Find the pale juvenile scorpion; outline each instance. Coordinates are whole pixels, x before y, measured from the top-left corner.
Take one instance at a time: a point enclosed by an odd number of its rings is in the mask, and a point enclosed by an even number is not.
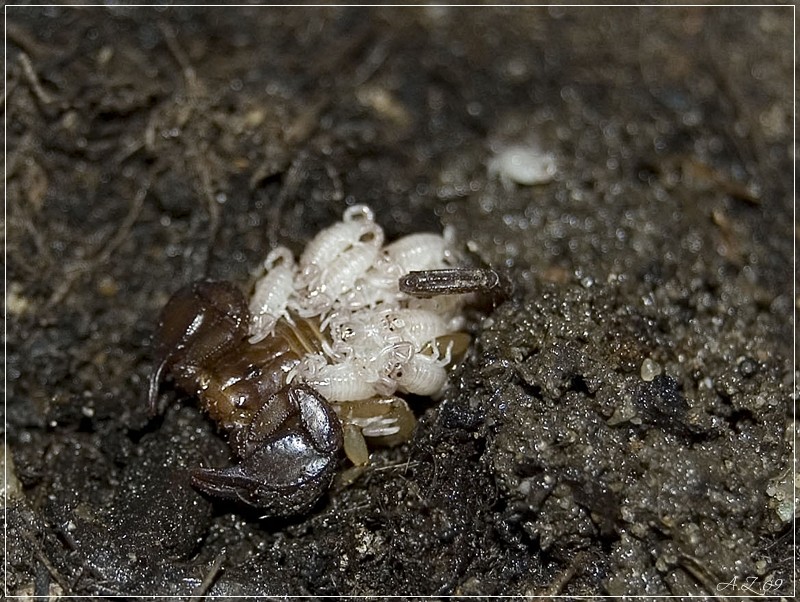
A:
[[[196,468],[190,473],[193,486],[211,497],[242,502],[272,516],[292,515],[308,510],[331,485],[342,449],[356,467],[369,463],[368,445],[394,445],[409,440],[417,420],[402,394],[438,396],[447,384],[447,368],[465,353],[471,339],[464,331],[462,311],[468,293],[495,294],[508,283],[495,269],[458,268],[448,235],[412,234],[384,246],[384,234],[368,206],[348,207],[341,221],[318,233],[296,262],[290,251],[282,246],[268,254],[249,302],[234,283],[219,281],[198,281],[177,291],[162,310],[155,337],[156,368],[150,378],[149,405],[152,415],[158,412],[158,389],[163,376],[170,374],[179,388],[196,397],[211,419],[228,435],[230,446],[239,463],[227,468]]]

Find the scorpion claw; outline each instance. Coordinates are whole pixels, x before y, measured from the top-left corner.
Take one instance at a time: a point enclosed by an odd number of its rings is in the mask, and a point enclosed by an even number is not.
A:
[[[312,506],[329,487],[337,464],[335,454],[326,454],[316,451],[294,434],[270,443],[257,450],[238,465],[222,469],[194,469],[191,474],[192,485],[202,492],[215,498],[243,502],[275,515],[288,515],[301,512]]]
[[[212,497],[242,502],[276,515],[289,515],[301,512],[312,506],[329,487],[337,465],[337,457],[342,444],[341,425],[334,412],[318,401],[318,394],[305,385],[286,386],[271,400],[271,404],[288,405],[289,415],[283,424],[269,426],[275,429],[256,442],[250,442],[239,464],[225,469],[196,469],[192,471],[192,484],[200,491]]]

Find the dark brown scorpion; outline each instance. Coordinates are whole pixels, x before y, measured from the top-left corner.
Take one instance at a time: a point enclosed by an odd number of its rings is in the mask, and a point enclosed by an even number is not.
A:
[[[277,516],[300,512],[312,505],[328,487],[333,476],[342,439],[341,425],[326,400],[306,384],[285,385],[282,376],[299,361],[300,333],[286,332],[284,337],[269,337],[256,344],[247,342],[249,313],[243,294],[232,283],[200,281],[182,288],[171,298],[161,314],[156,337],[156,358],[158,365],[151,378],[149,396],[150,412],[156,413],[158,385],[163,373],[170,372],[179,387],[199,398],[206,412],[229,436],[230,445],[241,463],[225,469],[196,468],[191,473],[192,485],[212,497],[242,501]]]
[[[203,408],[217,425],[228,433],[230,446],[240,463],[225,469],[197,468],[191,471],[191,481],[194,487],[211,497],[240,502],[261,509],[266,515],[283,516],[300,513],[310,508],[329,487],[334,475],[343,441],[341,422],[329,402],[312,387],[302,382],[286,383],[286,376],[305,354],[319,348],[319,329],[307,321],[279,321],[275,334],[252,344],[248,339],[249,310],[244,296],[234,284],[222,281],[199,281],[184,287],[174,294],[161,313],[155,337],[156,368],[150,378],[148,399],[151,415],[158,413],[158,388],[163,377],[170,373],[179,387],[199,399]],[[449,269],[412,272],[401,279],[400,288],[406,293],[421,297],[476,291],[493,292],[498,285],[498,274],[492,270]]]

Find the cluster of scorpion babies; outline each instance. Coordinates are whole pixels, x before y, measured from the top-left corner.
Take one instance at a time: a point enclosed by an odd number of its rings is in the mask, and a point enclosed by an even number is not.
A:
[[[323,230],[307,245],[297,261],[286,247],[275,248],[264,261],[264,273],[257,280],[250,302],[249,342],[254,344],[283,330],[311,332],[299,361],[287,372],[285,383],[307,383],[323,396],[332,406],[342,424],[345,454],[356,465],[368,464],[367,440],[373,445],[394,445],[409,439],[416,421],[402,394],[437,397],[447,384],[447,367],[466,351],[470,337],[461,331],[465,325],[462,310],[466,296],[458,294],[421,298],[400,291],[399,280],[411,272],[452,268],[456,258],[449,247],[448,236],[429,233],[411,234],[386,245],[383,231],[366,205],[348,207],[342,220]]]

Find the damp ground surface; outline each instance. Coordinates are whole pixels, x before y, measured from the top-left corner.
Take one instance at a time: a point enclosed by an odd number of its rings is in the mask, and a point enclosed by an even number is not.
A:
[[[708,595],[793,592],[792,355],[792,8],[192,8],[7,8],[7,447],[7,592],[13,595],[555,594]],[[165,415],[149,419],[145,395],[153,358],[150,341],[160,309],[179,286],[206,276],[247,285],[270,248],[283,243],[295,252],[353,203],[369,203],[389,237],[450,227],[465,262],[507,269],[516,287],[509,299],[473,309],[468,326],[474,342],[440,401],[416,400],[420,427],[406,445],[373,453],[371,466],[351,483],[337,483],[308,514],[278,521],[212,502],[189,487],[188,469],[231,462],[226,442],[193,401],[166,383],[162,390]]]

